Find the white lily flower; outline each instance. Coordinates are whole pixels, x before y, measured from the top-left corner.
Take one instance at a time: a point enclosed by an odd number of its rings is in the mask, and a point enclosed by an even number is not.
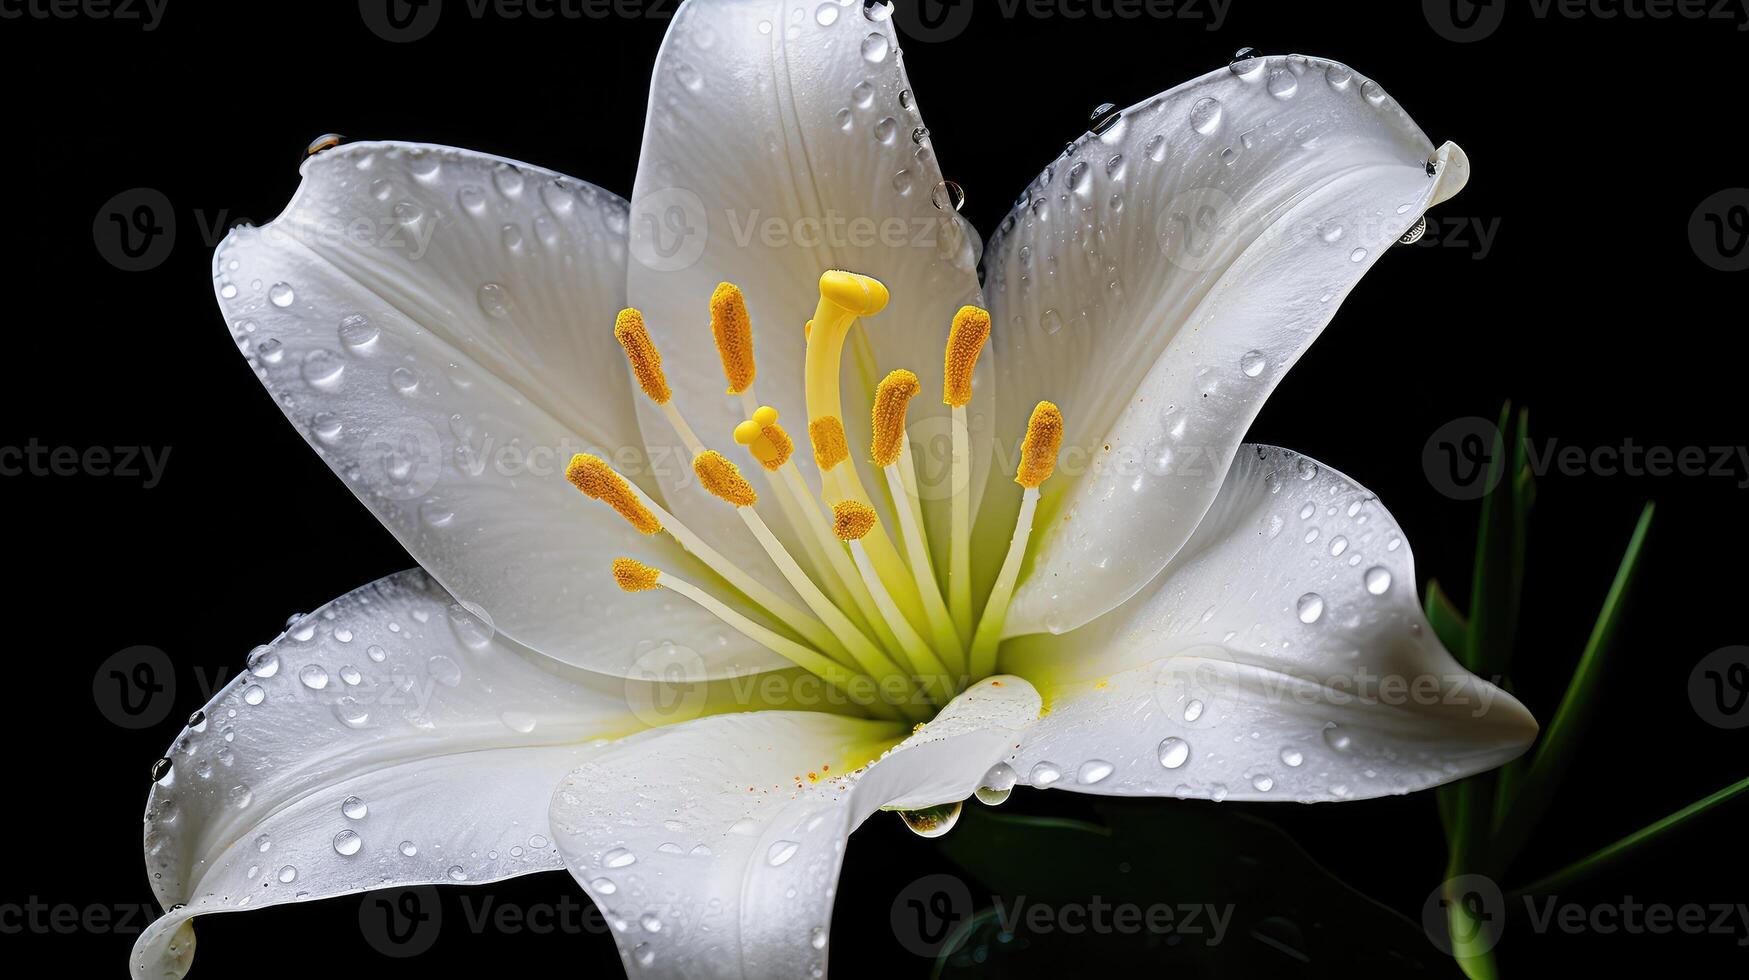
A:
[[[397,143],[346,144],[307,159],[299,192],[276,221],[230,234],[215,255],[215,288],[236,342],[289,419],[424,568],[376,582],[294,622],[190,723],[158,768],[146,815],[146,861],[165,914],[136,943],[134,975],[181,977],[193,953],[192,916],[417,883],[487,882],[534,871],[569,869],[611,921],[629,972],[665,976],[820,976],[846,837],[871,812],[1000,799],[1016,783],[1101,794],[1296,801],[1352,800],[1422,789],[1496,766],[1521,753],[1537,726],[1516,699],[1468,673],[1441,647],[1418,608],[1410,547],[1377,499],[1333,469],[1283,450],[1240,443],[1263,401],[1372,262],[1468,176],[1461,150],[1434,146],[1381,87],[1339,64],[1302,56],[1251,58],[1148,99],[1078,140],[1023,196],[984,254],[989,319],[976,271],[979,248],[933,155],[885,8],[759,0],[691,0],[676,14],[656,67],[633,200],[554,173],[466,150]],[[870,682],[924,697],[849,704],[804,683],[815,676],[842,691]],[[938,439],[953,459],[942,480],[916,471]],[[745,678],[766,671],[786,693],[749,695]],[[773,464],[749,482],[728,459]],[[783,423],[816,453],[784,451]],[[673,668],[698,687],[650,681]]]

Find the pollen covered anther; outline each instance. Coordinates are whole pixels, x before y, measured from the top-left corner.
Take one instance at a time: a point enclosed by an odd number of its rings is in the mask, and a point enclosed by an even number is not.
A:
[[[836,536],[843,541],[857,541],[867,536],[873,529],[876,522],[876,515],[873,509],[867,505],[853,500],[846,500],[835,505],[833,509],[834,514],[833,529]]]
[[[659,582],[661,571],[630,558],[622,557],[614,560],[612,568],[614,577],[619,587],[626,592],[639,592],[653,590],[660,587]]]
[[[661,366],[661,356],[649,334],[640,311],[628,307],[618,313],[613,334],[624,350],[638,383],[647,396],[658,405],[666,405],[673,396]]]
[[[1014,481],[1025,488],[1037,488],[1053,474],[1063,437],[1063,418],[1059,407],[1048,401],[1040,401],[1030,417],[1021,452],[1021,458]]]
[[[566,470],[566,480],[590,498],[608,503],[637,530],[646,535],[654,535],[663,529],[661,522],[641,501],[628,483],[599,457],[589,454],[578,454],[573,456]]]
[[[970,305],[962,307],[956,314],[951,327],[945,355],[944,388],[944,403],[955,408],[967,405],[972,397],[972,377],[978,360],[991,332],[991,319],[988,311]]]
[[[728,394],[741,394],[753,384],[756,373],[751,322],[741,290],[732,283],[724,282],[717,286],[710,299],[710,321],[712,331],[729,385]]]
[[[715,451],[706,451],[694,459],[693,468],[702,486],[713,495],[737,507],[751,506],[757,502],[757,493],[733,462]]]
[[[907,370],[899,369],[889,373],[877,387],[872,413],[872,460],[878,466],[883,468],[898,462],[903,449],[906,432],[906,414],[909,401],[920,392],[921,386],[917,375]]]
[[[734,437],[737,443],[746,446],[763,467],[770,471],[778,471],[791,457],[794,450],[793,442],[786,432],[778,423],[778,412],[770,406],[763,406],[754,413],[753,417],[739,424],[734,431]]]
[[[836,416],[823,416],[810,421],[809,433],[817,465],[824,472],[831,470],[849,458],[848,440],[842,423]]]

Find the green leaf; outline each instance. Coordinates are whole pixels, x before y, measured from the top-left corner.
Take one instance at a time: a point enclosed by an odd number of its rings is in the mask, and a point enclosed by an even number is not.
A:
[[[1643,844],[1647,843],[1741,794],[1749,789],[1749,778],[1745,778],[1641,829],[1559,870],[1515,890],[1514,895],[1548,893],[1575,883]]]
[[[1636,574],[1642,551],[1656,507],[1649,502],[1642,512],[1590,636],[1564,694],[1541,739],[1498,828],[1495,844],[1496,870],[1505,871],[1526,842],[1531,831],[1541,819],[1560,782],[1594,708],[1596,687],[1602,674],[1605,657],[1611,647]]]
[[[965,925],[963,943],[951,941],[937,968],[943,977],[1045,977],[1113,975],[1244,976],[1279,977],[1409,975],[1456,977],[1456,968],[1429,941],[1421,926],[1357,893],[1321,868],[1279,829],[1230,804],[1114,799],[1097,803],[1104,825],[1028,818],[969,805],[955,831],[940,841],[943,851],[992,896],[994,907]],[[1076,928],[1083,912],[1101,903],[1106,907],[1166,908],[1185,930]],[[1224,919],[1220,942],[1214,942],[1211,908]],[[1029,913],[1045,917],[1039,929],[1029,925]],[[1185,907],[1203,910],[1186,920]]]
[[[1424,611],[1439,641],[1450,651],[1456,652],[1464,650],[1467,645],[1468,623],[1465,616],[1442,588],[1437,579],[1430,579],[1427,584]]]
[[[1516,509],[1513,492],[1514,481],[1505,478],[1512,463],[1504,435],[1511,419],[1510,402],[1501,412],[1490,457],[1486,484],[1490,489],[1483,499],[1470,597],[1468,642],[1461,657],[1471,671],[1489,680],[1502,676],[1510,662],[1518,601],[1515,569],[1522,566],[1521,542],[1515,540]]]

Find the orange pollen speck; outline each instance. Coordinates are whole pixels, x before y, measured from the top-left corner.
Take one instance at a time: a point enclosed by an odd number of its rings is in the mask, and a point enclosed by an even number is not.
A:
[[[872,508],[855,500],[846,500],[834,505],[834,534],[842,540],[849,541],[860,540],[873,530],[876,520],[876,515]]]
[[[663,530],[660,521],[640,500],[626,481],[600,458],[590,454],[577,454],[571,459],[566,472],[566,479],[580,491],[591,498],[608,503],[637,530],[646,535],[653,535]]]
[[[717,287],[710,300],[711,327],[729,386],[728,394],[739,394],[747,390],[753,383],[756,373],[751,322],[741,290],[732,283],[724,282]]]
[[[693,468],[703,487],[715,496],[738,507],[750,506],[757,502],[758,496],[751,484],[743,477],[739,469],[734,463],[715,451],[708,450],[694,459]]]
[[[621,557],[613,561],[613,573],[618,586],[626,592],[637,592],[653,590],[659,587],[660,571],[635,560]]]

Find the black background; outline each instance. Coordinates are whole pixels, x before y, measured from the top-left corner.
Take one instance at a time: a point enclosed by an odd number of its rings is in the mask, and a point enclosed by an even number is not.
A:
[[[647,4],[639,17],[473,17],[453,0],[427,38],[392,44],[368,30],[357,3],[167,4],[161,23],[35,15],[0,20],[10,139],[4,169],[9,314],[0,445],[170,447],[162,485],[115,477],[3,477],[14,600],[6,625],[12,745],[0,904],[37,900],[88,907],[150,902],[139,846],[148,768],[203,699],[197,680],[240,668],[245,650],[274,636],[285,619],[412,562],[304,445],[234,351],[211,295],[210,249],[231,223],[271,219],[293,192],[303,145],[320,132],[454,144],[533,162],[629,194],[635,171],[647,77],[672,4]],[[906,41],[907,64],[946,173],[967,188],[966,213],[987,235],[1022,186],[1084,128],[1096,103],[1130,104],[1226,62],[1240,46],[1334,57],[1381,81],[1435,141],[1457,140],[1475,163],[1471,185],[1437,212],[1427,244],[1386,255],[1264,410],[1251,435],[1328,461],[1378,493],[1410,535],[1421,573],[1465,596],[1478,504],[1449,498],[1422,469],[1429,437],[1453,419],[1495,415],[1506,398],[1533,409],[1533,437],[1572,447],[1743,447],[1742,274],[1713,269],[1689,239],[1690,218],[1706,197],[1749,182],[1739,144],[1748,20],[1571,17],[1515,3],[1488,37],[1453,41],[1442,5],[1233,2],[1217,31],[1209,4],[1180,5],[1201,18],[1098,17],[1111,3],[1046,3],[1047,18],[980,1],[962,32],[943,42]],[[1745,463],[1721,476],[1542,474],[1515,687],[1540,719],[1551,715],[1643,501],[1660,502],[1639,586],[1580,760],[1509,885],[1553,868],[1745,775],[1749,730],[1709,726],[1689,703],[1687,677],[1701,656],[1749,638],[1744,622]],[[194,977],[302,971],[390,976],[502,969],[619,972],[609,936],[448,931],[422,959],[384,960],[360,938],[356,898],[202,919]],[[1444,856],[1431,794],[1337,806],[1224,806],[1277,822],[1327,869],[1412,920],[1443,875]],[[854,836],[836,907],[833,972],[927,975],[886,926],[894,895],[919,876],[951,868],[934,846],[879,815]],[[1748,901],[1742,801],[1657,844],[1571,897],[1584,903]],[[1730,935],[1538,934],[1512,920],[1499,953],[1510,977],[1553,963],[1640,968],[1749,962],[1743,923]],[[91,676],[106,656],[140,643],[162,648],[178,666],[174,706],[162,723],[138,732],[112,725],[92,702]],[[94,243],[93,220],[111,196],[137,186],[161,190],[173,209],[177,236],[166,259],[146,272],[117,270]],[[4,942],[120,976],[133,937],[119,930],[6,930]],[[515,905],[586,900],[567,876],[543,875],[470,890]],[[1086,817],[1089,803],[1069,793],[1021,793],[1010,809]],[[1282,971],[1316,975],[1321,965],[1282,960]]]

